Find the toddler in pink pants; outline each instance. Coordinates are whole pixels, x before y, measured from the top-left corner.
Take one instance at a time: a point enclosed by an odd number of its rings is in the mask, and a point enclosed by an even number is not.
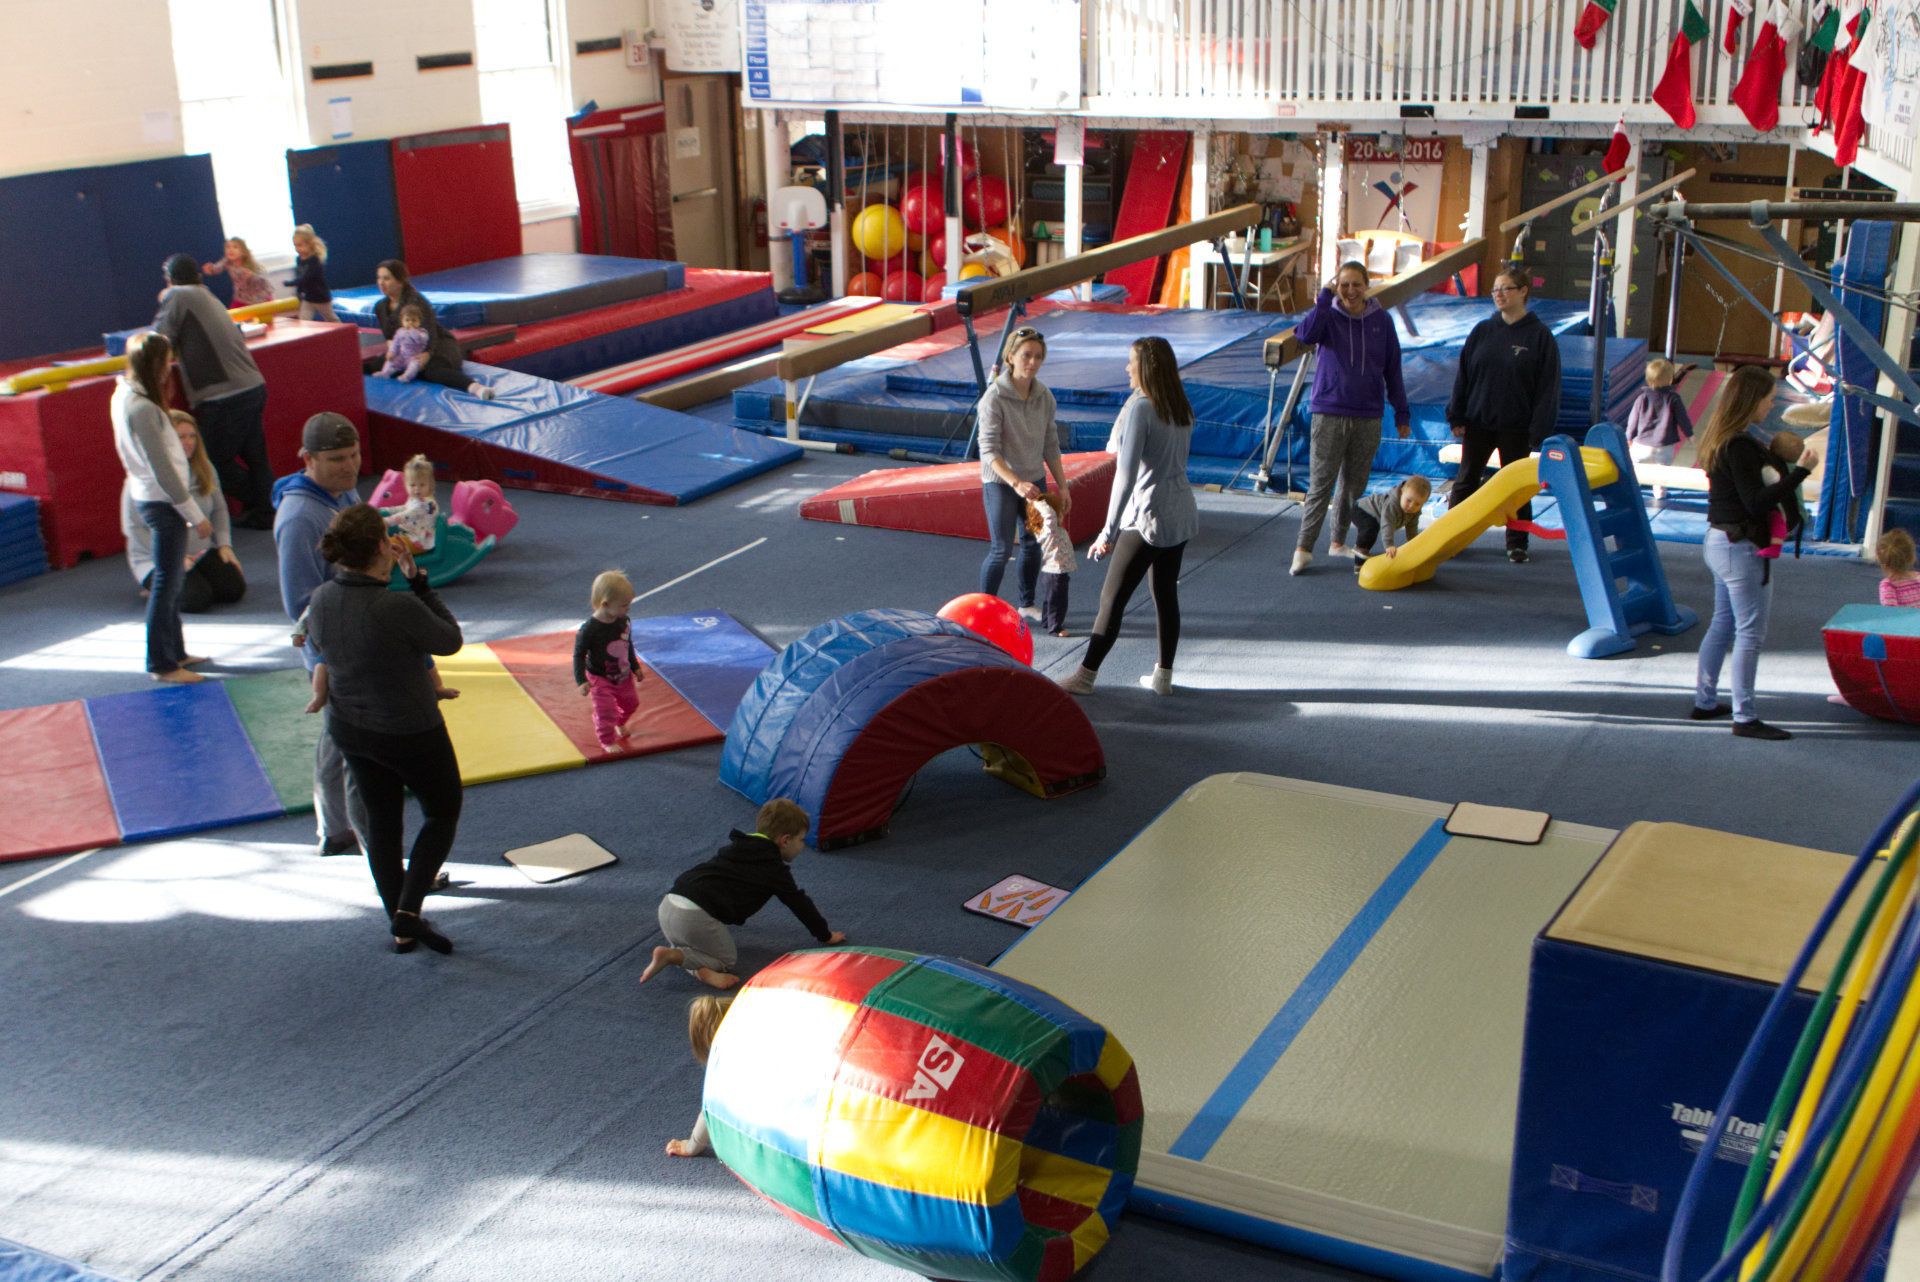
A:
[[[595,734],[604,749],[611,751],[630,734],[628,724],[638,709],[637,685],[642,675],[632,647],[629,612],[635,594],[631,582],[622,572],[611,570],[596,576],[591,591],[592,616],[577,631],[573,662],[574,677],[582,695],[590,699]]]

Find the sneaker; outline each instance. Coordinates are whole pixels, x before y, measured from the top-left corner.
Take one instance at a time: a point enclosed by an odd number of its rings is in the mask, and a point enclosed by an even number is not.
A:
[[[1735,721],[1731,728],[1735,736],[1774,741],[1789,740],[1793,737],[1790,732],[1756,719],[1751,721]]]
[[[1020,617],[1031,622],[1039,622],[1042,616],[1041,610],[1037,606],[1028,605],[1018,607],[1017,612]]]
[[[1289,575],[1298,576],[1310,565],[1313,559],[1313,554],[1307,549],[1297,549],[1293,555],[1289,571]]]
[[[1060,679],[1058,683],[1065,692],[1074,695],[1085,695],[1093,691],[1098,671],[1081,666],[1068,677]]]
[[[1529,551],[1522,548],[1508,548],[1507,557],[1510,562],[1516,564],[1527,563],[1530,559]]]
[[[359,853],[359,841],[355,835],[349,833],[343,836],[319,839],[316,849],[316,854],[322,857],[334,856],[352,853]]]
[[[1172,674],[1171,670],[1156,665],[1151,674],[1139,677],[1140,685],[1158,695],[1169,695],[1173,693]]]
[[[470,393],[480,399],[489,401],[495,398],[494,389],[483,383],[475,382],[469,389]]]
[[[1725,703],[1718,703],[1711,708],[1702,708],[1696,705],[1690,710],[1690,718],[1698,721],[1711,720],[1731,716],[1731,707]]]

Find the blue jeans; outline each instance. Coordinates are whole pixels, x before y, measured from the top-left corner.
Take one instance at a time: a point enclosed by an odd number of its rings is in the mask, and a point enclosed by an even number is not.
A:
[[[983,500],[991,545],[981,565],[979,592],[997,596],[1017,537],[1020,550],[1018,569],[1019,607],[1032,607],[1035,601],[1036,586],[1042,563],[1042,552],[1036,538],[1026,527],[1026,501],[1010,486],[996,480],[983,484]],[[1038,483],[1044,491],[1046,483],[1044,477]]]
[[[1716,706],[1720,671],[1731,649],[1732,716],[1737,723],[1757,720],[1754,690],[1759,655],[1766,636],[1772,584],[1763,582],[1764,563],[1750,541],[1733,542],[1719,530],[1709,529],[1704,543],[1703,558],[1715,581],[1713,616],[1698,653],[1695,706],[1705,710]]]
[[[138,516],[151,532],[154,567],[148,582],[149,594],[146,612],[147,672],[164,675],[178,669],[186,655],[181,622],[181,597],[186,577],[185,559],[189,532],[184,520],[169,502],[137,502]]]

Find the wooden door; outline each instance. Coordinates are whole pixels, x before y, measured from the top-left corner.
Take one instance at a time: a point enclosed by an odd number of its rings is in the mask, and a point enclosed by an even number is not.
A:
[[[674,232],[678,259],[690,267],[730,268],[737,267],[736,206],[734,186],[733,141],[725,94],[727,77],[698,75],[668,78],[664,82]]]

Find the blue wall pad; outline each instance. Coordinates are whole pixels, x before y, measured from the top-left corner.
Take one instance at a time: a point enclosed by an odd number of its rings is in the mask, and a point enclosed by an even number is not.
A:
[[[397,214],[390,142],[382,139],[287,151],[286,158],[295,222],[310,224],[328,245],[327,275],[330,286],[336,290],[371,284],[378,262],[390,258],[405,258]]]
[[[280,815],[286,813],[228,696],[217,681],[92,698],[85,701],[117,819],[126,842],[170,836]]]
[[[0,279],[7,280],[9,305],[0,308],[0,360],[97,347],[103,333],[152,320],[164,261],[173,252],[186,252],[205,262],[218,254],[224,235],[215,196],[211,160],[204,154],[0,178]],[[210,283],[224,297],[228,287],[223,275]]]
[[[634,326],[582,338],[574,342],[503,360],[501,366],[552,380],[563,380],[698,343],[777,318],[779,306],[771,288]]]
[[[42,1253],[19,1243],[0,1237],[0,1277],[12,1282],[115,1282],[111,1278],[74,1262]]]
[[[639,618],[632,620],[632,634],[637,654],[718,729],[725,732],[746,693],[775,654],[772,647],[727,613],[713,612],[709,614]]]
[[[599,475],[609,489],[645,489],[685,503],[802,457],[800,447],[629,399],[608,396],[511,371],[467,363],[467,373],[492,385],[497,397],[489,402],[437,385],[366,377],[368,410]]]
[[[676,262],[566,253],[539,253],[478,263],[412,277],[414,284],[433,306],[443,326],[461,328],[490,324],[522,324],[559,317],[684,287],[684,267]],[[339,319],[371,327],[373,310],[381,295],[375,287],[365,287],[335,293],[334,306]]]
[[[1808,532],[1814,538],[1851,542],[1862,535],[1867,512],[1860,500],[1871,496],[1873,481],[1869,464],[1869,438],[1874,434],[1878,413],[1858,396],[1834,397],[1820,501]],[[1896,224],[1864,220],[1850,227],[1845,258],[1836,283],[1878,288],[1885,280],[1895,241]],[[1833,364],[1837,385],[1877,386],[1878,374],[1864,350],[1841,330],[1837,332]],[[1885,303],[1852,289],[1840,289],[1838,298],[1872,334],[1881,335],[1886,313]]]

